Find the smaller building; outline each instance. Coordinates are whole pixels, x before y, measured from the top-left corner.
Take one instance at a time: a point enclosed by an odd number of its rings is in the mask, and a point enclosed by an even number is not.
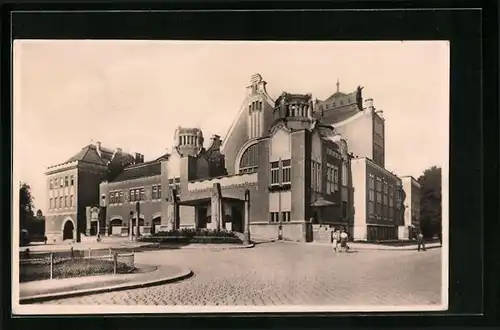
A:
[[[398,240],[398,227],[403,225],[402,216],[402,205],[401,201],[402,197],[401,180],[393,173],[376,164],[370,158],[352,158],[351,163],[354,191],[354,229],[353,236],[354,240],[368,241],[391,240]]]
[[[405,194],[404,209],[404,227],[401,228],[401,232],[399,234],[399,239],[414,239],[420,229],[420,184],[414,177],[410,176],[401,177],[403,189]]]

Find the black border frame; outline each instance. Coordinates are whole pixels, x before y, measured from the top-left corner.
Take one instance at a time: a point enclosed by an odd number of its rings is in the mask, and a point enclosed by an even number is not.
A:
[[[352,1],[313,3],[223,3],[207,2],[203,4],[194,2],[178,3],[74,3],[28,4],[19,2],[2,6],[2,87],[1,91],[2,111],[2,142],[3,188],[11,186],[11,151],[10,34],[15,38],[128,38],[132,39],[321,40],[450,40],[451,61],[450,140],[450,279],[449,312],[424,313],[429,317],[419,317],[423,313],[394,313],[402,325],[473,325],[498,323],[499,317],[493,313],[500,304],[498,295],[499,285],[498,258],[493,255],[498,248],[494,240],[499,230],[498,217],[498,148],[498,7],[495,1],[414,2],[402,1],[361,3]],[[10,272],[3,272],[4,309],[2,314],[10,321],[6,329],[22,326],[53,326],[56,321],[68,326],[95,328],[160,328],[174,323],[188,327],[237,327],[241,320],[246,327],[275,327],[290,328],[300,326],[299,317],[305,327],[316,326],[326,327],[337,326],[371,325],[375,322],[387,326],[396,324],[391,316],[380,317],[381,313],[360,317],[353,313],[331,314],[324,313],[284,314],[226,314],[170,315],[137,317],[111,316],[46,318],[34,317],[11,319]],[[10,269],[10,221],[2,221],[2,258],[6,269]],[[1,201],[4,219],[10,219],[11,193],[4,188]],[[74,10],[137,10],[152,9],[175,10],[168,12],[123,12],[91,13]],[[324,11],[329,9],[412,8],[411,10],[362,11]],[[72,10],[68,13],[38,12],[41,10]],[[441,10],[422,10],[417,8],[433,9],[433,5]]]

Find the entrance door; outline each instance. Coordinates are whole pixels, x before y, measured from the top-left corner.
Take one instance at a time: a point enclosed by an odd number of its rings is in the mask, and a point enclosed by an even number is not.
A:
[[[203,229],[207,227],[207,208],[203,207],[199,207],[201,208],[197,208],[197,228]]]
[[[72,240],[75,238],[73,237],[74,227],[73,222],[68,220],[64,225],[63,234],[63,240]]]
[[[232,210],[232,231],[243,233],[244,231],[243,220],[243,216],[242,211],[240,207],[234,207],[233,205]]]

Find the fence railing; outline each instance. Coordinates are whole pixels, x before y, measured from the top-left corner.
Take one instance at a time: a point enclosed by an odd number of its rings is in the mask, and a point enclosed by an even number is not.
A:
[[[119,251],[111,249],[102,249],[74,250],[72,247],[70,250],[53,252],[31,252],[28,250],[21,252],[19,261],[20,271],[20,281],[27,281],[47,279],[75,277],[82,276],[124,273],[133,271],[135,267],[135,254],[132,252]]]

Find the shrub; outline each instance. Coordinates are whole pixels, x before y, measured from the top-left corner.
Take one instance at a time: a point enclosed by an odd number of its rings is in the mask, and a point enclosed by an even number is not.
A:
[[[113,261],[105,259],[69,259],[55,258],[53,264],[53,278],[68,278],[86,276],[91,276],[108,274],[112,274],[114,271]],[[20,282],[49,279],[50,277],[50,262],[48,259],[43,262],[38,260],[34,263],[20,263]],[[126,264],[118,262],[117,265],[117,273],[126,273],[132,271]]]
[[[197,237],[231,237],[235,238],[237,237],[234,232],[226,230],[206,229],[183,228],[183,229],[158,232],[152,235],[154,237],[186,237],[190,238]]]

